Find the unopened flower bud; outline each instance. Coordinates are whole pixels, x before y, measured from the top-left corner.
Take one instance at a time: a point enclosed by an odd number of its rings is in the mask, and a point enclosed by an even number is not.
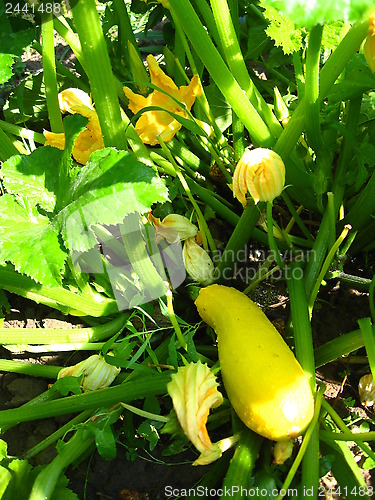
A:
[[[90,96],[82,90],[77,88],[68,88],[59,93],[58,98],[60,110],[64,113],[66,112],[75,113],[74,108],[84,106],[88,108],[93,109],[93,108]]]
[[[273,451],[274,459],[273,463],[279,465],[283,464],[283,463],[291,457],[293,450],[293,441],[290,439],[284,439],[286,440],[277,441],[275,444]]]
[[[248,190],[256,205],[260,200],[270,202],[280,195],[284,187],[285,181],[285,167],[283,161],[279,155],[271,150],[263,148],[257,148],[252,150],[247,149],[241,158],[236,167],[233,178],[233,192],[235,197],[241,202],[243,206],[246,206],[246,195]]]
[[[279,89],[276,86],[274,89],[274,111],[277,118],[282,124],[285,127],[289,120],[289,111],[287,106],[285,102],[280,93]]]
[[[213,281],[214,265],[208,253],[200,246],[196,243],[194,238],[190,238],[185,241],[182,253],[185,268],[190,277],[195,281],[205,286],[211,284]]]
[[[106,387],[110,385],[120,372],[120,368],[109,364],[105,360],[103,356],[99,355],[93,355],[85,360],[75,365],[61,369],[58,374],[58,379],[68,376],[72,376],[79,377],[83,375],[81,386],[83,392],[92,391]]]
[[[367,374],[362,377],[359,381],[358,389],[361,403],[366,407],[374,405],[375,399],[375,386],[372,374]]]
[[[375,72],[375,15],[371,15],[369,21],[369,29],[368,34],[363,47],[363,52],[369,67],[372,72]]]
[[[156,241],[159,242],[164,238],[169,244],[179,241],[183,241],[189,238],[193,238],[197,235],[198,229],[189,219],[178,214],[168,214],[161,222],[160,218],[156,218],[149,212],[149,222],[156,227]]]

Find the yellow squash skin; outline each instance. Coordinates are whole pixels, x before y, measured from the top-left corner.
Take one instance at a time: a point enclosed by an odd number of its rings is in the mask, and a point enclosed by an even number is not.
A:
[[[269,439],[277,441],[288,437],[292,438],[303,432],[312,419],[314,411],[314,402],[312,392],[307,377],[291,351],[280,335],[259,307],[244,294],[233,288],[215,284],[202,289],[195,303],[202,319],[215,330],[218,339],[219,359],[223,381],[229,400],[240,419],[252,430]]]

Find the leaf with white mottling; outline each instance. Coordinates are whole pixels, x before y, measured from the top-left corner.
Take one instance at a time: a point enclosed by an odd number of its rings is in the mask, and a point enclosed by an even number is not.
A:
[[[18,272],[25,274],[38,282],[48,286],[55,286],[61,283],[61,274],[67,255],[60,244],[58,228],[51,224],[48,218],[40,214],[35,207],[19,203],[14,196],[7,194],[0,198],[0,263],[12,262]]]
[[[56,184],[58,179],[58,171],[63,152],[58,149],[46,146],[37,149],[29,155],[16,155],[4,162],[2,167],[3,183],[5,188],[8,193],[15,194],[28,200],[31,205],[38,205],[42,208],[48,211],[53,211],[55,204],[55,193],[57,188]]]

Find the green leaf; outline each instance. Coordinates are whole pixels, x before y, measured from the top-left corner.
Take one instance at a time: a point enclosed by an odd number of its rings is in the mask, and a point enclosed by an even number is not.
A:
[[[29,121],[31,123],[37,123],[38,127],[43,126],[43,120],[47,120],[47,111],[45,91],[42,71],[38,74],[29,76],[16,87],[3,108],[4,116],[6,121],[15,124],[24,124]],[[45,122],[45,126],[47,126],[47,122]]]
[[[83,251],[88,250],[94,246],[97,242],[93,228],[94,224],[117,224],[122,222],[125,216],[133,212],[143,214],[150,210],[152,205],[157,202],[165,202],[168,198],[168,192],[164,183],[152,168],[140,162],[130,153],[109,148],[93,153],[90,160],[81,170],[72,184],[67,198],[72,201],[60,213],[58,217],[62,227],[62,233],[66,246],[72,250]]]
[[[51,224],[48,218],[40,214],[35,207],[31,207],[25,200],[18,202],[14,195],[7,194],[0,198],[0,263],[12,262],[18,272],[25,274],[38,282],[48,286],[54,286],[61,283],[61,274],[67,255],[61,246],[57,227]]]
[[[152,451],[155,447],[159,439],[159,435],[154,425],[149,420],[146,420],[138,427],[138,431],[139,435],[145,438],[149,443],[150,451]]]
[[[313,2],[298,0],[262,0],[262,5],[268,7],[272,7],[290,18],[290,20],[298,26],[303,26],[309,28],[317,24],[323,24],[327,22],[342,20],[342,21],[353,22],[360,20],[366,13],[370,9],[374,6],[373,0],[337,0],[333,1],[321,0],[316,0]]]
[[[9,80],[12,76],[12,66],[16,58],[21,56],[34,39],[36,34],[36,31],[30,23],[25,23],[25,21],[20,19],[13,27],[9,21],[5,12],[4,4],[0,4],[0,21],[1,25],[0,38],[0,84],[2,84]]]
[[[95,437],[95,442],[99,455],[108,460],[113,460],[116,456],[116,442],[111,426],[107,421],[103,428],[99,428],[95,426],[89,426],[93,432]]]
[[[9,485],[6,491],[6,498],[13,499],[19,498],[20,499],[29,498],[29,494],[32,481],[31,472],[32,474],[32,466],[25,460],[20,460],[16,459],[11,461],[11,462],[7,468],[11,471],[12,476],[12,480]]]
[[[1,54],[0,52],[0,84],[3,84],[9,80],[12,76],[12,67],[14,60],[14,59],[11,55],[7,54]]]
[[[58,169],[63,153],[58,149],[47,146],[38,148],[29,155],[17,155],[4,162],[2,168],[3,184],[7,192],[24,198],[32,206],[38,205],[45,210],[52,212],[55,205],[55,193],[57,189],[58,179]]]
[[[206,87],[205,86],[205,91],[206,95],[212,115],[216,123],[222,132],[223,132],[231,125],[232,121],[232,111],[230,106],[216,85],[213,83]]]
[[[7,444],[5,440],[0,439],[0,461],[7,457]]]
[[[65,376],[67,377],[62,377],[54,382],[53,386],[54,390],[59,391],[62,396],[66,396],[70,393],[77,395],[82,393],[81,383],[83,376],[78,377],[72,376]]]
[[[342,21],[338,21],[330,23],[324,25],[322,37],[322,45],[325,49],[330,50],[334,50],[338,46],[340,42],[347,32],[349,28],[348,24]]]
[[[363,55],[359,54],[354,56],[348,65],[344,78],[334,85],[328,95],[329,102],[334,103],[349,100],[362,95],[362,94],[375,87],[375,75],[370,71]]]
[[[3,498],[5,492],[12,478],[12,476],[10,472],[4,467],[0,466],[0,498]]]
[[[290,54],[299,50],[302,45],[302,31],[296,27],[293,21],[278,11],[273,4],[278,3],[268,0],[261,0],[261,6],[265,8],[264,15],[265,17],[270,23],[266,30],[267,35],[274,40],[275,45],[282,48],[284,54]]]

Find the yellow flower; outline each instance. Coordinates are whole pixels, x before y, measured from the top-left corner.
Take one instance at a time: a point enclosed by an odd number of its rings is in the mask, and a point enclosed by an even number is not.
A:
[[[246,206],[246,194],[248,190],[254,200],[255,204],[261,201],[272,201],[281,194],[285,183],[285,167],[281,158],[278,154],[271,150],[263,148],[259,148],[251,150],[246,149],[236,167],[233,177],[233,192],[235,197],[241,202],[243,206]]]
[[[172,380],[168,383],[167,388],[168,392],[172,399],[173,405],[175,411],[179,422],[183,430],[192,443],[200,453],[212,451],[214,447],[208,434],[206,426],[208,416],[210,409],[219,406],[223,401],[222,395],[217,388],[218,384],[215,377],[211,372],[208,366],[199,361],[196,363],[191,363],[183,367],[179,367],[177,373],[172,375]]]
[[[361,377],[359,381],[358,389],[361,403],[366,407],[374,405],[375,399],[375,386],[372,374],[368,374]]]
[[[75,365],[61,369],[58,374],[58,379],[68,376],[72,376],[79,377],[83,375],[81,386],[83,392],[97,390],[109,386],[120,372],[120,369],[115,366],[111,365],[105,361],[104,357],[97,355],[93,355],[85,360]]]
[[[282,439],[284,440],[277,441],[275,444],[273,451],[274,458],[273,463],[277,465],[281,465],[282,464],[292,456],[293,450],[293,441],[290,439]]]
[[[156,241],[160,242],[163,237],[170,244],[178,241],[183,241],[189,238],[194,238],[197,234],[198,228],[185,217],[178,214],[169,214],[162,221],[158,218],[154,217],[150,212],[148,217],[150,223],[154,225],[156,229]]]
[[[208,253],[200,246],[196,243],[195,238],[187,238],[183,247],[182,255],[185,268],[190,277],[195,281],[205,286],[213,283],[214,265]]]
[[[63,91],[59,94],[59,105],[62,112],[68,112],[71,114],[78,113],[85,117],[89,120],[84,131],[79,134],[75,142],[72,153],[74,158],[78,163],[85,164],[89,161],[91,154],[95,151],[104,148],[104,143],[98,117],[91,103],[91,99],[86,93],[79,89],[70,88]],[[64,149],[65,143],[65,133],[60,133],[56,134],[48,131],[43,131],[46,140],[45,145],[55,147],[60,149]]]
[[[185,109],[172,99],[172,97],[184,104],[189,111],[195,102],[195,98],[201,96],[201,88],[198,75],[194,75],[189,85],[178,88],[170,77],[167,76],[159,67],[153,55],[148,55],[147,59],[150,75],[151,83],[168,94],[168,95],[156,89],[146,97],[135,93],[127,87],[123,89],[126,96],[129,100],[129,109],[135,114],[146,107],[151,106],[158,106],[164,110],[145,111],[136,122],[135,128],[142,141],[147,144],[154,145],[158,144],[157,136],[161,136],[162,140],[166,142],[172,139],[176,133],[181,128],[181,124],[168,113],[172,112],[184,118],[188,116]]]
[[[369,19],[369,31],[364,44],[363,48],[363,52],[365,56],[367,62],[370,69],[374,74],[375,70],[375,15],[371,15]]]

